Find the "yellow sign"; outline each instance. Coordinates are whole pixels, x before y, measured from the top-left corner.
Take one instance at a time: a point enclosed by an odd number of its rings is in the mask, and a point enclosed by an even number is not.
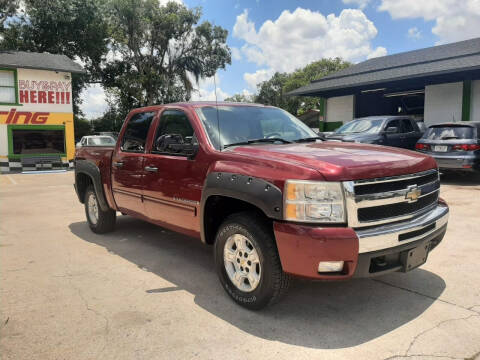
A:
[[[72,160],[74,157],[75,147],[74,132],[73,113],[60,113],[38,112],[21,111],[20,109],[12,108],[8,111],[0,111],[0,124],[11,125],[26,125],[30,126],[41,125],[61,125],[65,126],[65,139],[66,155],[68,160]]]

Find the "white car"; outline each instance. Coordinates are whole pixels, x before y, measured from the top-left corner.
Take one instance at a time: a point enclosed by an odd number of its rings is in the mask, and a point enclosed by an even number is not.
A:
[[[77,148],[87,146],[115,146],[116,142],[116,141],[113,137],[109,136],[102,136],[94,135],[92,136],[84,136],[76,145]]]

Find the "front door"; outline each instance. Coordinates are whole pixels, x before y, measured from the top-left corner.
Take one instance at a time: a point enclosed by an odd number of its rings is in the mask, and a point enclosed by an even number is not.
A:
[[[112,189],[115,201],[120,211],[129,214],[140,216],[143,214],[142,191],[143,185],[145,153],[145,147],[149,129],[156,112],[143,112],[132,115],[128,121],[124,134],[120,138],[121,143],[116,145],[117,147],[112,159]]]
[[[392,133],[387,132],[385,136],[386,136],[386,138],[385,145],[395,147],[403,147],[403,140],[402,127],[400,119],[393,119],[388,121],[388,122],[385,126],[385,131],[389,128],[396,128],[396,132]]]
[[[413,122],[415,121],[408,118],[404,119],[402,119],[402,123],[404,139],[404,148],[413,150],[414,149],[417,142],[421,136],[421,133],[416,130],[416,126],[414,126]]]
[[[197,154],[194,158],[180,149],[176,144],[196,144],[196,137],[190,121],[185,113],[180,110],[167,109],[161,115],[150,153],[145,155],[144,204],[146,214],[150,221],[174,230],[193,236],[199,236],[200,226],[198,215],[202,186],[206,175],[208,163],[201,161],[202,153]]]

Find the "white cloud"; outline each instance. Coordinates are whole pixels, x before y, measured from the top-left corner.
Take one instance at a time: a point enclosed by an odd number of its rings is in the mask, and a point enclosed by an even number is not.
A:
[[[342,0],[344,4],[349,5],[356,5],[358,8],[363,9],[369,4],[371,0]]]
[[[421,33],[417,27],[413,27],[408,30],[408,37],[413,39],[417,39],[421,38]]]
[[[420,1],[416,0],[405,0],[401,1],[395,0],[382,0],[378,9],[381,11],[387,11],[393,19],[409,19],[422,18],[426,21],[435,21],[435,24],[431,32],[439,37],[439,43],[445,43],[464,40],[479,36],[478,28],[480,27],[480,1],[476,0],[424,0]]]
[[[346,60],[357,62],[372,54],[385,54],[385,48],[372,49],[371,40],[377,36],[377,29],[360,9],[345,9],[337,16],[333,14],[325,16],[321,13],[298,7],[293,13],[285,9],[275,21],[269,20],[265,21],[257,31],[253,22],[249,19],[247,10],[237,17],[233,30],[233,36],[246,42],[241,49],[247,60],[265,68],[253,74],[244,74],[246,79],[250,86],[254,82],[254,77],[260,78],[267,71],[289,72],[325,57],[340,57]]]
[[[102,116],[107,109],[108,105],[106,101],[106,96],[104,90],[102,86],[98,84],[93,84],[88,86],[82,91],[81,95],[83,102],[81,106],[81,110],[85,113],[85,116],[89,119],[96,118]]]
[[[232,55],[233,60],[241,60],[242,58],[241,51],[236,47],[232,47],[234,46],[230,47]]]
[[[370,59],[378,57],[385,56],[387,55],[387,49],[383,47],[377,47],[374,51],[367,56],[367,59]]]
[[[191,99],[193,101],[216,101],[214,100],[222,101],[226,98],[230,96],[227,92],[223,91],[220,87],[220,80],[217,74],[216,76],[216,93],[217,97],[215,97],[215,85],[213,77],[202,79],[199,82],[195,91],[193,91]]]
[[[274,70],[270,68],[271,69],[262,69],[258,70],[254,73],[245,73],[244,75],[244,79],[248,85],[251,89],[256,90],[257,84],[267,80],[274,74]]]

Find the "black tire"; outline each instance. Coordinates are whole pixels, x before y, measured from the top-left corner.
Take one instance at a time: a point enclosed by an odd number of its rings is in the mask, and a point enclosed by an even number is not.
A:
[[[85,195],[84,201],[86,217],[90,228],[94,233],[101,234],[113,231],[115,227],[116,219],[116,211],[109,209],[107,211],[103,211],[98,204],[97,196],[93,186],[92,185],[87,188]],[[96,222],[90,217],[89,210],[89,198],[93,196],[97,204],[98,218]]]
[[[258,216],[245,212],[241,212],[230,216],[222,223],[218,230],[215,242],[214,250],[216,270],[222,285],[231,298],[240,305],[251,310],[258,310],[274,303],[281,299],[288,289],[290,283],[291,277],[283,272],[280,261],[273,232],[270,226]],[[223,252],[225,245],[229,237],[235,234],[240,234],[246,237],[257,251],[261,268],[261,275],[258,285],[254,290],[247,292],[240,290],[231,280],[225,268]]]

